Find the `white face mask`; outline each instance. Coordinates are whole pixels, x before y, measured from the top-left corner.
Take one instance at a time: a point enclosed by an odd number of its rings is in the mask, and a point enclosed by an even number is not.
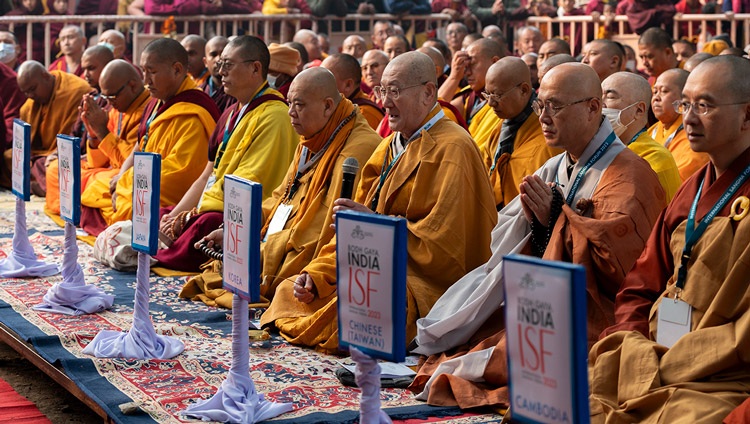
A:
[[[278,76],[274,76],[270,74],[268,74],[267,77],[267,81],[270,87],[272,88],[276,88],[276,83]]]
[[[0,43],[0,62],[5,63],[3,64],[8,64],[13,61],[16,57],[16,50],[14,45],[9,43]]]
[[[623,124],[621,120],[621,113],[625,110],[637,104],[637,102],[632,104],[621,110],[617,109],[609,108],[602,108],[602,113],[609,121],[615,133],[618,137],[626,131],[627,127],[635,121],[635,117],[627,124]]]
[[[115,51],[115,46],[112,44],[107,42],[101,41],[103,42],[99,42],[99,45],[105,46],[113,52]]]

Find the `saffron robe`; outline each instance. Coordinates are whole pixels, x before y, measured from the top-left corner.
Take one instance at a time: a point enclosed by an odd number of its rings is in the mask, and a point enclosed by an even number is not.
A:
[[[116,176],[125,160],[131,153],[137,141],[138,129],[144,109],[150,98],[148,91],[144,90],[131,104],[126,112],[120,112],[113,108],[109,109],[107,126],[109,133],[100,143],[97,149],[93,149],[87,144],[87,154],[81,161],[81,181],[82,199],[87,196],[86,189],[93,179],[99,179],[108,186],[112,177]],[[47,195],[45,199],[45,209],[54,214],[60,214],[59,181],[59,164],[57,160],[50,163],[47,169]]]
[[[493,254],[490,260],[457,282],[435,306],[436,315],[420,320],[415,352],[431,355],[422,367],[410,388],[415,391],[427,390],[418,397],[433,405],[457,405],[463,408],[483,406],[508,406],[505,332],[502,318],[492,319],[493,312],[500,314],[503,300],[502,259],[508,253],[529,253],[528,240],[531,228],[523,213],[520,197],[516,198],[499,213],[499,222],[493,231]],[[593,344],[600,332],[614,321],[614,297],[625,275],[640,254],[653,224],[665,204],[663,189],[648,164],[616,140],[599,160],[588,170],[572,203],[576,210],[565,203],[556,222],[543,258],[581,264],[587,268],[587,329],[589,344]],[[569,177],[566,170],[569,160],[566,153],[551,158],[536,174],[548,182],[559,181],[565,198],[574,177],[612,131],[609,121],[604,120],[598,132],[582,154]],[[439,365],[450,360],[459,367],[450,374],[438,369]],[[473,370],[471,374],[463,374],[461,370]],[[447,311],[440,316],[443,308]]]
[[[261,245],[262,276],[261,291],[261,302],[267,305],[279,284],[287,279],[293,279],[314,258],[319,255],[322,249],[333,237],[335,232],[331,225],[333,221],[333,203],[340,195],[343,175],[340,171],[343,163],[349,157],[355,157],[360,164],[365,164],[382,139],[372,131],[364,117],[359,112],[355,119],[343,127],[319,161],[300,178],[298,192],[290,199],[285,198],[289,185],[297,172],[298,162],[302,149],[307,144],[304,139],[299,143],[294,159],[289,166],[285,179],[263,203],[263,213],[267,227],[278,204],[282,202],[291,205],[292,210],[282,230],[273,234],[269,234]],[[205,274],[190,280],[179,296],[203,301],[210,305],[218,305],[228,308],[232,308],[232,293],[221,289],[221,278],[214,280],[207,278]],[[326,140],[338,124],[339,120],[323,135]],[[355,178],[355,184],[359,181],[359,177],[364,171]],[[377,172],[371,168],[370,173]]]
[[[215,128],[218,114],[216,109],[207,110],[204,106],[193,102],[181,101],[173,104],[158,114],[147,129],[147,138],[141,136],[139,150],[162,155],[160,205],[165,206],[176,205],[187,190],[200,175],[208,160],[208,138]],[[130,218],[132,214],[133,171],[132,167],[123,173],[116,186],[117,201],[117,209],[113,210],[109,189],[109,182],[92,182],[87,202],[82,199],[82,205],[89,208],[98,209],[107,225]],[[190,78],[186,76],[176,94],[189,90],[196,90],[201,96],[205,96]],[[82,213],[81,226],[91,234],[99,232],[89,230],[86,220],[86,216]],[[206,104],[214,105],[208,97]],[[145,113],[142,119],[148,119]]]
[[[386,215],[405,217],[407,221],[408,262],[407,267],[407,340],[415,336],[415,319],[426,315],[442,293],[462,275],[485,261],[489,256],[490,232],[497,218],[492,191],[477,148],[465,130],[444,116],[436,124],[409,143],[406,149],[385,180],[375,212]],[[336,279],[336,247],[335,237],[305,269],[315,283],[318,295],[309,305],[298,301],[293,297],[293,282],[285,280],[278,287],[271,305],[261,318],[261,325],[274,324],[285,338],[293,343],[312,346],[325,351],[335,351],[338,345]],[[382,141],[363,169],[355,200],[369,207],[376,192],[383,163],[392,158],[391,144],[394,134]],[[437,104],[422,124],[427,121],[439,111]]]
[[[161,266],[171,269],[196,272],[207,257],[193,247],[196,242],[217,228],[221,221],[221,216],[212,218],[206,214],[212,212],[224,213],[224,179],[226,175],[233,175],[262,184],[263,200],[269,197],[273,189],[283,181],[285,170],[292,160],[298,139],[287,113],[287,107],[282,94],[268,87],[262,95],[271,97],[249,110],[247,110],[232,132],[224,148],[219,147],[210,179],[215,182],[204,189],[198,207],[199,214],[192,216],[179,236],[169,248],[159,250],[155,258]],[[240,110],[238,103],[223,112],[212,137],[222,142],[230,114],[236,117]],[[211,222],[203,223],[203,219]]]
[[[678,129],[682,124],[682,116],[678,116],[677,120],[668,127],[665,127],[663,123],[658,122],[648,129],[649,136],[655,132],[654,140],[658,143],[665,146],[672,154],[677,165],[682,181],[686,180],[709,161],[709,157],[706,153],[698,152],[694,152],[691,148],[684,128]],[[676,130],[677,132],[669,144],[665,145],[668,139]]]
[[[359,107],[361,112],[373,130],[376,130],[384,116],[384,111],[368,98],[369,97],[360,90],[356,90],[354,95],[349,98],[353,103]]]
[[[488,174],[494,191],[496,205],[499,210],[519,194],[519,186],[523,177],[532,174],[553,156],[562,152],[558,149],[547,147],[537,115],[533,111],[517,131],[512,154],[503,153],[498,159],[494,170]],[[490,172],[499,145],[499,141],[503,120],[500,120],[489,137],[486,145],[480,148],[487,171]]]
[[[487,102],[486,102],[472,117],[468,126],[468,130],[480,150],[486,146],[496,128],[500,128],[501,120]],[[538,167],[532,170],[536,170]]]
[[[651,167],[656,174],[665,192],[667,205],[672,199],[682,183],[682,179],[673,155],[661,144],[655,142],[648,131],[644,131],[632,142],[627,147],[648,162]]]
[[[594,346],[589,355],[591,391],[592,422],[667,422],[672,423],[719,422],[750,395],[750,291],[748,283],[750,272],[750,219],[746,218],[735,221],[729,217],[731,206],[736,198],[750,196],[750,182],[745,182],[712,221],[693,248],[685,285],[680,298],[692,306],[691,331],[680,338],[670,349],[656,343],[658,308],[662,301],[672,301],[675,283],[684,245],[687,216],[701,182],[705,181],[696,212],[696,225],[706,215],[735,179],[750,162],[750,148],[738,157],[720,177],[716,178],[713,167],[710,163],[684,183],[670,204],[657,221],[642,255],[623,283],[623,288],[617,295],[616,318],[617,324],[606,331],[607,336]]]
[[[48,70],[51,71],[59,71],[71,74],[83,79],[83,69],[80,62],[76,68],[77,69],[69,70],[64,54],[58,58],[49,65]]]
[[[438,99],[438,103],[445,114],[445,116],[453,121],[468,131],[467,125],[460,114],[455,107],[448,102]],[[376,130],[381,139],[389,136],[393,133],[388,120],[388,114],[386,114],[379,124]]]

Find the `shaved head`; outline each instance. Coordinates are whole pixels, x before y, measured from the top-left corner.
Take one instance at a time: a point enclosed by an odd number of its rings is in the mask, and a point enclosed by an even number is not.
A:
[[[309,61],[313,61],[322,58],[322,54],[320,44],[316,33],[310,30],[306,29],[301,29],[294,35],[293,40],[295,42],[301,43],[305,48],[308,54]]]
[[[218,81],[220,78],[219,70],[217,65],[224,47],[225,48],[229,41],[226,37],[220,36],[214,36],[206,44],[205,49],[204,62],[212,76],[214,78]]]
[[[339,53],[328,56],[321,64],[321,66],[331,71],[334,75],[340,91],[348,97],[359,88],[361,81],[361,68],[359,62],[352,56],[347,54]]]
[[[115,58],[122,58],[126,48],[126,39],[124,35],[119,31],[114,29],[110,29],[105,31],[99,36],[98,41],[100,43],[107,43],[113,47],[113,53]]]
[[[142,55],[153,55],[155,61],[168,64],[179,63],[184,67],[187,68],[188,62],[188,57],[187,52],[183,46],[176,40],[169,38],[159,38],[148,43],[144,49]]]
[[[526,108],[533,92],[530,69],[522,59],[517,57],[505,57],[493,64],[487,71],[485,91],[491,95],[488,103],[498,117],[502,119],[513,119],[523,112]]]
[[[127,61],[120,59],[115,59],[108,63],[101,72],[99,80],[102,94],[110,96],[115,95],[116,97],[109,100],[111,105],[119,111],[123,112],[127,111],[130,106],[141,94],[145,89],[140,75],[135,67]]]
[[[17,75],[17,81],[20,91],[35,102],[42,104],[46,104],[50,101],[55,85],[55,77],[40,63],[36,61],[30,60],[22,63],[19,67]]]
[[[389,61],[389,57],[381,50],[369,50],[363,55],[361,66],[361,77],[369,87],[374,87],[380,85],[380,81],[385,68]]]
[[[392,60],[387,66],[383,74],[381,85],[389,90],[398,90],[399,94],[397,100],[390,95],[383,98],[383,105],[388,115],[388,121],[392,129],[402,133],[402,136],[411,137],[419,128],[436,105],[437,99],[437,84],[435,67],[433,61],[425,54],[415,51],[405,53]]]
[[[674,85],[678,87],[680,91],[684,88],[686,81],[690,73],[682,69],[674,68],[666,71],[660,77],[660,79],[669,79]]]
[[[592,67],[597,73],[602,81],[614,73],[623,70],[626,55],[624,50],[620,44],[607,39],[598,39],[590,42],[585,45],[582,51],[582,63]]]
[[[496,41],[492,39],[488,38],[481,38],[471,43],[471,46],[474,46],[479,54],[481,54],[487,58],[497,57],[498,59],[504,57],[504,50],[502,46]]]
[[[648,112],[651,100],[651,88],[647,80],[639,75],[624,70],[611,75],[602,82],[603,99],[603,107],[620,111],[618,115],[621,130],[614,129],[624,143],[629,144],[648,124]]]
[[[114,59],[114,53],[107,47],[103,45],[95,45],[85,50],[81,60],[81,68],[83,69],[83,73],[82,77],[88,82],[91,87],[99,89],[99,78],[104,66]]]
[[[350,35],[343,41],[342,46],[342,53],[349,54],[353,56],[358,59],[361,59],[367,50],[366,44],[366,40],[362,37],[358,35]]]
[[[638,41],[638,45],[644,45],[651,46],[657,48],[672,48],[672,38],[667,32],[662,29],[658,27],[653,27],[646,30],[640,37]]]
[[[699,64],[708,59],[714,57],[714,56],[709,53],[700,52],[695,54],[686,60],[683,66],[683,69],[688,72],[692,72]]]
[[[542,43],[538,51],[537,66],[541,69],[542,64],[547,60],[552,57],[556,55],[565,54],[570,54],[571,51],[570,46],[567,42],[557,37],[556,37]]]
[[[648,105],[651,99],[651,88],[646,79],[640,76],[629,72],[622,71],[613,74],[607,78],[602,84],[603,94],[606,97],[608,93],[616,93],[623,98],[626,103],[631,104],[635,102],[644,102]]]
[[[293,127],[297,133],[306,138],[312,137],[324,128],[342,100],[334,75],[327,69],[323,67],[313,67],[299,73],[292,82],[287,96],[290,104],[289,113]]]
[[[576,62],[575,58],[568,54],[564,53],[562,54],[558,54],[549,58],[543,62],[538,67],[538,77],[540,82],[546,74],[552,69],[557,66],[566,63],[571,63]],[[538,59],[536,63],[539,63]]]
[[[441,52],[437,49],[433,47],[428,46],[424,46],[416,50],[425,54],[430,57],[435,65],[437,75],[442,75],[445,67],[445,59]]]

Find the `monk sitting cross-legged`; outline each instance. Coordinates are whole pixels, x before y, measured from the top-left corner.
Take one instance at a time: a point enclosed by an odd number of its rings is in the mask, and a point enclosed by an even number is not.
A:
[[[381,140],[371,128],[359,110],[339,93],[334,77],[326,68],[318,67],[303,71],[292,82],[289,92],[291,122],[300,137],[300,143],[283,181],[263,204],[264,227],[261,236],[265,239],[261,244],[262,277],[261,294],[266,305],[282,282],[299,274],[310,261],[317,256],[334,235],[332,226],[334,202],[340,194],[342,183],[342,164],[349,158],[355,158],[359,164],[365,164]],[[232,295],[221,289],[221,275],[215,272],[206,272],[189,281],[179,296],[199,299],[207,303],[231,308]],[[218,230],[206,237],[211,246],[222,243],[223,231]],[[281,226],[270,226],[275,216],[281,217],[289,213]],[[361,175],[372,175],[377,171],[371,167],[362,169]]]
[[[336,199],[333,211],[350,210],[402,217],[406,219],[409,258],[407,268],[407,337],[414,337],[416,319],[427,314],[435,301],[458,278],[484,261],[489,255],[490,230],[497,220],[492,192],[476,146],[464,130],[444,115],[437,103],[435,66],[429,57],[420,52],[409,52],[396,57],[386,67],[381,82],[381,97],[394,133],[382,141],[364,167],[354,200]],[[292,343],[313,346],[324,351],[335,351],[338,346],[336,306],[336,244],[334,238],[303,270],[294,283],[282,281],[261,321],[262,325],[273,325]],[[382,179],[379,174],[387,169]]]

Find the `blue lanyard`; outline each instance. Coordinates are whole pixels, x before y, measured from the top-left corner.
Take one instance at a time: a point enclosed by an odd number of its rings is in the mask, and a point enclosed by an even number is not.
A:
[[[646,129],[644,126],[639,132],[634,135],[628,143],[628,146],[634,142],[640,135],[646,131]]]
[[[118,138],[122,138],[121,135],[122,125],[122,121],[124,113],[125,112],[119,112],[117,130],[117,136]]]
[[[144,152],[148,141],[149,135],[148,137],[149,131],[149,129],[152,122],[155,118],[158,110],[162,103],[160,99],[155,106],[151,114],[146,123],[146,127],[143,138],[143,142],[141,147],[141,151]]]
[[[218,151],[214,164],[214,169],[217,169],[225,151],[229,140],[234,131],[247,112],[247,109],[250,103],[262,95],[268,87],[266,87],[261,90],[245,105],[240,110],[234,121],[234,125],[232,125],[232,118],[234,114],[234,111],[230,112],[225,128],[222,139],[222,142]],[[240,106],[238,102],[237,107]]]
[[[213,78],[211,77],[208,78],[208,82],[207,84],[209,89],[209,93],[208,93],[210,97],[214,97],[213,96],[215,92],[213,81]]]
[[[409,144],[415,139],[421,136],[422,131],[427,131],[439,120],[445,116],[445,115],[441,108],[438,113],[431,119],[416,131],[412,135],[408,140],[403,150],[396,155],[386,167],[387,154],[381,168],[381,172],[379,182],[375,193],[371,203],[371,210],[375,211],[378,205],[380,192],[389,173],[405,151]],[[396,134],[400,136],[400,132]]]
[[[587,162],[579,171],[574,181],[566,198],[566,203],[571,206],[579,187],[580,183],[588,170],[600,159],[616,138],[615,132],[611,132],[610,134]],[[555,176],[556,183],[559,183],[558,172],[559,174],[559,168],[565,157],[563,154],[558,164],[558,170]]]
[[[671,142],[678,132],[683,129],[683,124],[681,123],[675,131],[668,137],[664,143],[664,147],[668,147]],[[652,138],[656,138],[658,128],[654,128],[654,129],[651,134]]]
[[[697,207],[701,194],[705,180],[702,181],[690,209],[685,232],[685,237],[686,241],[683,250],[676,283],[676,288],[682,290],[685,284],[688,264],[690,260],[693,247],[703,234],[711,222],[721,209],[723,209],[731,198],[735,195],[737,191],[747,180],[750,175],[750,166],[747,166],[728,188],[711,209],[701,220],[696,228],[695,225],[695,218]]]

